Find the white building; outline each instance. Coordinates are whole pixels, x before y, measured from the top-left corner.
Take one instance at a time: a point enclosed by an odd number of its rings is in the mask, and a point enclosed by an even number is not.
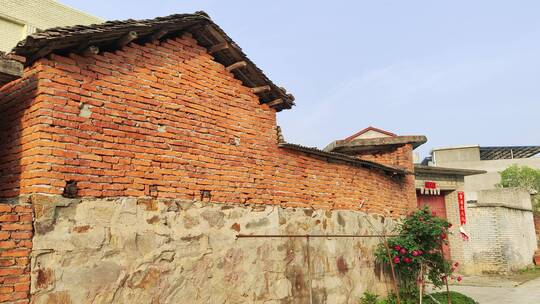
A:
[[[103,23],[102,19],[74,9],[60,3],[54,0],[0,0],[0,51],[9,52],[19,41],[24,39],[28,35],[41,30],[59,26],[86,25],[98,23]]]
[[[540,169],[540,157],[536,157],[540,152],[540,146],[508,146],[486,147],[476,145],[472,146],[463,146],[432,149],[431,156],[425,159],[421,164],[441,167],[465,169],[480,170],[488,171],[484,174],[473,175],[465,177],[465,191],[467,200],[477,200],[477,191],[495,189],[500,180],[500,172],[514,164],[521,166],[526,166]]]

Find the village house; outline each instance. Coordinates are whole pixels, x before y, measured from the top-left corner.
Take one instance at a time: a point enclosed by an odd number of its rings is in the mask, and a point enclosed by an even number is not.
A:
[[[448,239],[448,246],[444,246],[445,255],[451,260],[459,262],[459,273],[471,275],[480,275],[488,273],[504,273],[532,266],[534,253],[537,247],[530,196],[524,189],[496,189],[494,185],[500,180],[499,173],[493,169],[509,165],[513,156],[517,162],[524,160],[533,163],[534,159],[526,158],[538,153],[538,147],[488,148],[469,147],[468,149],[448,149],[445,154],[438,154],[442,149],[431,152],[439,165],[428,162],[414,165],[416,197],[419,209],[426,206],[436,215],[449,221],[452,225]],[[415,148],[425,142],[425,136],[399,136],[391,132],[372,127],[368,127],[342,140],[334,141],[324,149],[330,152],[337,152],[364,159],[392,165],[396,160],[393,153],[404,149]],[[464,168],[460,168],[458,164],[463,164]],[[404,155],[411,155],[410,150]],[[484,185],[484,189],[477,185]],[[487,170],[472,169],[482,168]]]
[[[142,20],[114,21],[96,25],[55,28],[30,35],[0,60],[0,238],[0,302],[35,303],[304,303],[355,303],[364,291],[386,293],[388,277],[374,262],[373,252],[379,238],[292,238],[279,235],[382,234],[392,230],[396,219],[417,207],[411,150],[426,140],[424,136],[388,138],[388,150],[347,153],[345,145],[330,152],[285,142],[276,123],[276,113],[294,106],[294,97],[268,79],[233,40],[203,12]],[[273,238],[237,238],[241,235],[278,235]]]
[[[502,189],[497,186],[501,181],[500,173],[512,165],[525,166],[533,168],[540,168],[540,146],[488,146],[471,145],[467,146],[441,147],[433,149],[430,155],[422,161],[423,167],[428,167],[432,170],[439,168],[460,168],[466,171],[477,171],[477,173],[466,175],[461,183],[461,189],[464,205],[464,211],[471,220],[467,226],[475,238],[471,239],[470,250],[464,256],[471,266],[465,268],[471,273],[496,272],[507,272],[532,266],[533,257],[536,264],[540,264],[540,251],[535,251],[540,238],[540,217],[534,210],[529,191],[522,189]]]

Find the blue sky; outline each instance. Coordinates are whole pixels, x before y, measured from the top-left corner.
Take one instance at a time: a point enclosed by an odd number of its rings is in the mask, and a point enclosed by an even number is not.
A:
[[[470,144],[491,145],[540,145],[540,1],[374,1],[190,1],[60,0],[65,4],[108,20],[145,18],[204,10],[240,45],[248,56],[277,84],[283,86],[296,97],[296,108],[278,113],[278,119],[287,141],[312,146],[323,147],[334,139],[341,139],[367,126],[371,125],[403,135],[426,135],[429,142],[417,150],[425,157],[433,147]]]

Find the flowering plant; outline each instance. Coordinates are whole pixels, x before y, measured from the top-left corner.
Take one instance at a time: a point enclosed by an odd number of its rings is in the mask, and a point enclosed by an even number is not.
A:
[[[452,225],[445,220],[437,217],[428,210],[430,209],[426,208],[417,210],[408,215],[400,224],[397,228],[398,235],[387,239],[387,243],[390,254],[388,254],[385,243],[381,243],[377,249],[376,253],[376,257],[378,261],[385,264],[392,263],[395,270],[398,282],[402,288],[411,293],[415,292],[418,284],[423,284],[425,279],[429,280],[435,287],[441,287],[444,283],[450,273],[457,268],[458,264],[452,265],[445,258],[441,251],[442,244],[447,244],[447,240],[448,230]]]

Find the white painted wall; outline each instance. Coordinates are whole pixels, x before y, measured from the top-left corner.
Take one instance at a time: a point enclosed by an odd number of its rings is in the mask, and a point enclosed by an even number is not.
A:
[[[103,22],[102,19],[66,6],[54,0],[0,0],[0,51],[7,52],[17,44],[17,42],[25,38],[27,34],[31,34],[38,30],[44,30],[52,27],[78,25],[86,25]]]

